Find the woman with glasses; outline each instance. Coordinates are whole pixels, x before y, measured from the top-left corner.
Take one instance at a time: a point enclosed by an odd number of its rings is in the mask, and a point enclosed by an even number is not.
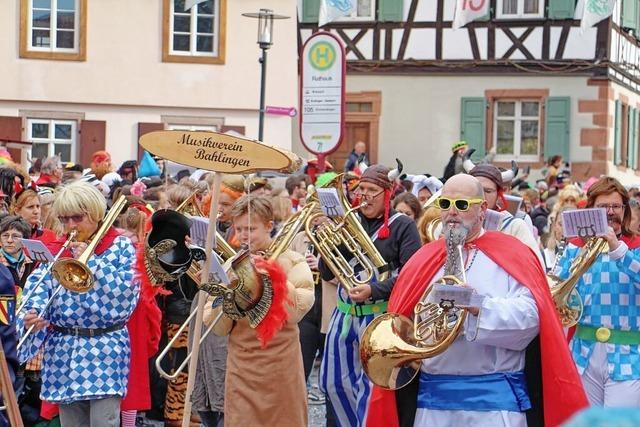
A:
[[[25,303],[25,307],[17,319],[17,330],[21,336],[33,325],[34,331],[19,350],[19,357],[23,361],[33,357],[44,342],[42,399],[59,405],[61,425],[74,426],[118,426],[120,419],[120,401],[126,392],[130,355],[130,342],[126,324],[138,301],[139,289],[133,278],[135,252],[130,240],[117,232],[114,227],[110,227],[102,237],[87,264],[96,283],[87,292],[79,293],[62,288],[45,313],[44,308],[59,284],[44,267],[40,267],[29,276],[25,289],[26,294],[34,287],[33,296]],[[83,253],[105,215],[107,201],[93,185],[81,181],[62,187],[53,205],[53,211],[64,226],[65,236],[55,242],[59,245],[73,229],[77,231],[76,239],[63,256],[77,258]],[[42,283],[36,289],[35,284],[42,278]]]

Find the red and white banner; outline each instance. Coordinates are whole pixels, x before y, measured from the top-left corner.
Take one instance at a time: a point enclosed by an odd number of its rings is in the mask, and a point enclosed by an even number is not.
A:
[[[489,12],[489,0],[456,0],[456,5],[452,27],[455,30],[460,28],[471,22],[488,14]]]

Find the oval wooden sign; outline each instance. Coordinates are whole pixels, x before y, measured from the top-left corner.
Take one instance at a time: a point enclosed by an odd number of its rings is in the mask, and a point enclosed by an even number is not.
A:
[[[237,174],[244,174],[267,170],[288,173],[296,172],[300,167],[302,163],[301,159],[293,153],[283,149],[267,145],[256,141],[209,131],[188,131],[168,130],[151,132],[140,137],[139,142],[142,147],[154,155],[188,166],[222,173]]]

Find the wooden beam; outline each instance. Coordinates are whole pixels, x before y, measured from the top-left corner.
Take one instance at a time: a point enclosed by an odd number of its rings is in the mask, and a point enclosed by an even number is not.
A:
[[[550,21],[546,21],[543,28],[542,45],[542,58],[543,60],[547,60],[549,59],[550,51]]]
[[[357,59],[365,60],[364,56],[359,50],[356,45],[359,40],[365,35],[368,29],[363,29],[352,39],[349,38],[345,32],[341,29],[336,29],[337,32],[346,44],[346,53],[352,52],[359,58]]]
[[[534,60],[535,58],[531,53],[524,45],[523,43],[526,39],[533,31],[536,27],[529,27],[520,37],[516,37],[510,29],[506,28],[502,28],[502,30],[513,43],[513,44],[505,53],[502,58],[507,60],[516,50],[520,50],[524,54],[527,59]]]
[[[436,26],[435,47],[435,55],[436,59],[442,59],[443,22],[444,6],[444,0],[437,0]]]
[[[397,60],[403,60],[406,50],[410,36],[411,30],[415,21],[415,16],[418,4],[418,0],[412,0],[409,10],[407,20],[404,26],[404,29],[398,53]]]
[[[480,54],[477,37],[475,31],[476,30],[472,27],[467,27],[471,48],[474,60],[479,60],[481,59]]]
[[[564,52],[570,31],[570,26],[566,25],[564,25],[561,32],[554,59],[563,59],[564,55]]]
[[[387,60],[393,60],[392,56],[393,30],[387,28],[385,31],[385,42],[384,59]]]

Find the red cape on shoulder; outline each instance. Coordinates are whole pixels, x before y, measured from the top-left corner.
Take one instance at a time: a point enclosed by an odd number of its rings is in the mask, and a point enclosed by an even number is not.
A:
[[[540,322],[540,339],[541,347],[544,414],[545,425],[552,427],[560,425],[578,411],[588,406],[588,402],[553,303],[545,275],[535,255],[531,249],[513,237],[503,233],[490,231],[484,234],[469,245],[476,247],[518,281],[528,288],[536,301]],[[411,318],[413,314],[413,309],[425,290],[446,260],[444,241],[442,239],[422,247],[408,262],[403,268],[396,282],[390,298],[388,311],[399,313]],[[394,392],[374,386],[366,421],[366,427],[394,427],[399,425]]]

